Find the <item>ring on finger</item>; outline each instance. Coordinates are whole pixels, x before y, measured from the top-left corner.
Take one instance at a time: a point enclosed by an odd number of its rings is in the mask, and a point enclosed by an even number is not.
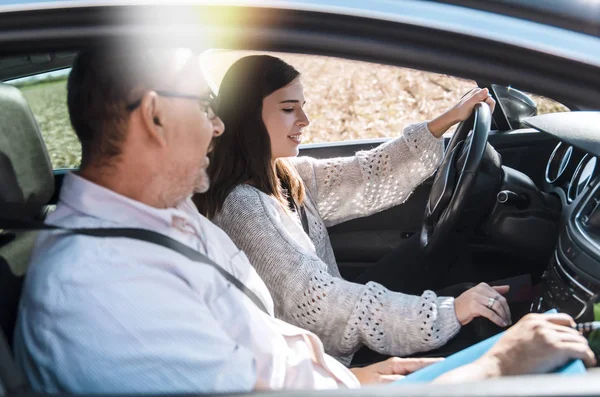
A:
[[[496,302],[496,298],[489,298],[487,306],[487,308],[491,310],[492,309],[495,302]]]

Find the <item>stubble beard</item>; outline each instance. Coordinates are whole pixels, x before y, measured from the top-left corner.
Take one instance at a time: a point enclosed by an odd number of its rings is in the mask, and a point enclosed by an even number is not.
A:
[[[208,161],[204,161],[201,167],[195,169],[191,168],[187,168],[187,175],[173,171],[166,177],[171,188],[163,190],[160,194],[160,200],[165,208],[177,206],[191,195],[197,193],[205,193],[210,188],[210,179],[207,171],[208,165]],[[195,175],[190,172],[195,171]]]
[[[207,172],[207,169],[203,167],[200,171],[195,184],[194,189],[194,193],[206,193],[210,187],[210,179]]]

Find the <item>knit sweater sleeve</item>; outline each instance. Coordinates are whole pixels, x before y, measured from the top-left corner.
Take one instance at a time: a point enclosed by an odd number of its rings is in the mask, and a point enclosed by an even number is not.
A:
[[[357,152],[354,156],[328,159],[316,159],[308,157],[299,157],[291,160],[298,171],[315,202],[320,213],[327,227],[353,219],[373,214],[400,204],[406,200],[415,188],[434,172],[443,157],[443,139],[435,138],[428,129],[427,122],[406,126],[402,135],[371,150]]]
[[[276,316],[292,324],[312,331],[322,339],[326,352],[335,357],[342,357],[353,353],[363,344],[378,352],[393,355],[407,355],[440,347],[458,332],[460,326],[456,318],[453,298],[438,297],[431,291],[426,291],[420,296],[407,295],[390,291],[374,281],[364,285],[349,282],[330,275],[327,271],[327,265],[306,247],[301,227],[294,237],[282,224],[282,215],[277,209],[277,204],[268,196],[253,189],[237,189],[228,197],[222,210],[215,221],[245,253],[268,287],[274,299]]]

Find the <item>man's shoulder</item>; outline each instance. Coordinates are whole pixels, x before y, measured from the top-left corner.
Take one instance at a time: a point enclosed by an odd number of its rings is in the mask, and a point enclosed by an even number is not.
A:
[[[58,231],[45,231],[39,233],[30,260],[28,272],[28,278],[36,277],[47,278],[51,277],[58,281],[67,282],[73,279],[88,267],[93,265],[98,266],[111,258],[111,253],[105,250],[101,241],[94,241],[89,237],[73,234],[68,234]]]
[[[29,269],[29,276],[34,277],[38,275],[45,277],[51,274],[52,278],[66,281],[75,276],[86,267],[94,264],[99,265],[104,261],[108,261],[113,255],[102,240],[63,231],[57,230],[55,231],[41,231],[37,236],[30,260]],[[115,226],[102,220],[78,214],[71,211],[59,204],[54,212],[47,217],[46,223],[56,226],[68,228],[97,228]]]

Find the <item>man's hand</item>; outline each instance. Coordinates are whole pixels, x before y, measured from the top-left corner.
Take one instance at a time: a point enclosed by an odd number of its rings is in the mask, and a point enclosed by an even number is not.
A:
[[[441,383],[457,383],[482,380],[504,376],[545,373],[560,367],[572,359],[582,359],[586,366],[594,366],[596,362],[594,354],[589,347],[586,339],[572,328],[575,324],[572,318],[565,314],[528,314],[506,332],[500,340],[487,352],[479,359],[472,363],[458,368],[439,377],[434,381]]]
[[[485,283],[481,283],[476,286],[468,290],[455,299],[455,310],[457,318],[461,325],[465,325],[472,321],[475,317],[485,317],[501,327],[505,327],[511,324],[511,313],[507,301],[502,295],[508,293],[510,286],[505,286],[491,287]]]
[[[575,323],[571,317],[566,314],[529,314],[507,331],[505,335],[481,358],[482,364],[490,367],[491,375],[502,376],[543,373],[556,369],[571,359],[582,359],[586,366],[594,366],[596,362],[594,354],[589,347],[587,339],[574,329]]]
[[[392,382],[420,369],[429,365],[443,360],[443,358],[409,358],[405,359],[396,357],[393,357],[383,361],[364,367],[350,369],[354,374],[362,385],[370,384],[387,383]]]
[[[428,127],[431,133],[436,137],[440,137],[453,125],[466,120],[471,115],[476,104],[480,102],[485,102],[489,105],[492,113],[495,107],[495,100],[489,96],[488,88],[481,89],[479,88],[475,88],[468,92],[461,98],[457,104],[441,115],[432,120],[428,123]]]

